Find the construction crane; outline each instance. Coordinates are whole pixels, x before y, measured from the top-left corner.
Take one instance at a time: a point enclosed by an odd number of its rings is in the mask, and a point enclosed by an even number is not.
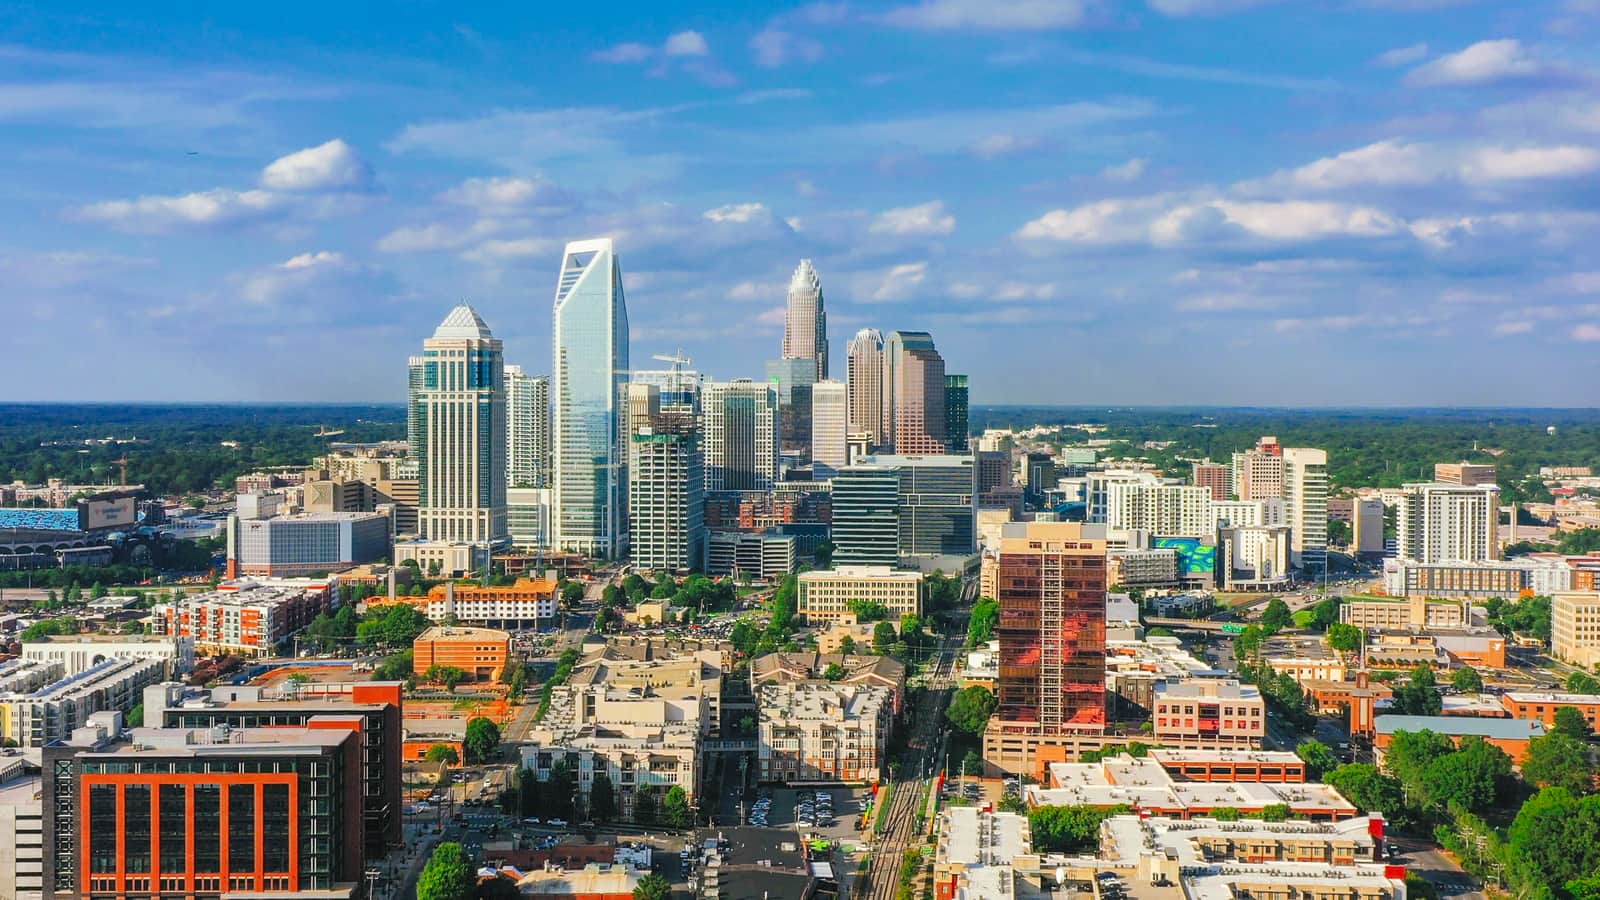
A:
[[[683,355],[681,346],[674,355],[655,354],[652,359],[672,363],[670,385],[674,398],[674,402],[680,402],[683,391],[682,382],[684,369],[692,363],[691,359]]]

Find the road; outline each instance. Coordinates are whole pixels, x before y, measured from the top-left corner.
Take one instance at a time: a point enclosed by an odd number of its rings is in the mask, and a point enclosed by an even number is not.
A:
[[[1401,856],[1396,861],[1433,884],[1442,900],[1485,900],[1485,895],[1480,889],[1477,879],[1464,871],[1435,845],[1418,840],[1402,838],[1391,838],[1390,843],[1401,851]]]

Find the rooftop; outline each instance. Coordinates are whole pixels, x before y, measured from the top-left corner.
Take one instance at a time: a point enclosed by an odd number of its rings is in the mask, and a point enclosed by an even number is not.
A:
[[[320,754],[331,748],[340,746],[357,731],[323,727],[286,727],[234,728],[221,726],[205,729],[159,728],[139,728],[131,730],[131,740],[100,747],[86,755],[147,755],[161,757],[182,756],[189,757],[230,756],[245,753],[253,754],[292,755]],[[327,721],[332,722],[338,716],[329,716]]]
[[[1531,740],[1544,735],[1545,729],[1541,722],[1531,720],[1458,716],[1378,715],[1375,720],[1376,732],[1381,735],[1391,735],[1401,731],[1416,732],[1424,730],[1455,737],[1471,735],[1500,740]]]
[[[969,866],[990,865],[1009,865],[1014,857],[1031,852],[1027,817],[1021,814],[1002,812],[985,812],[975,805],[945,808],[940,830],[939,858],[941,862],[957,863]]]
[[[1188,782],[1176,780],[1156,758],[1135,758],[1124,754],[1096,763],[1052,763],[1049,768],[1049,787],[1027,786],[1024,793],[1029,805],[1089,805],[1105,807],[1125,804],[1148,810],[1201,811],[1227,807],[1250,810],[1283,803],[1300,815],[1354,815],[1357,809],[1332,787],[1321,783]]]
[[[493,339],[489,328],[471,306],[464,303],[455,307],[439,325],[433,335],[433,339]]]
[[[446,640],[489,641],[500,641],[509,642],[510,634],[498,629],[458,626],[435,626],[426,629],[416,638],[417,643]]]
[[[27,641],[27,645],[49,644],[56,645],[90,644],[94,645],[105,644],[174,644],[176,639],[170,635],[142,634],[118,634],[83,633],[68,635],[49,635]]]
[[[1600,695],[1596,695],[1564,692],[1541,692],[1509,691],[1502,696],[1507,700],[1517,703],[1548,704],[1582,706],[1600,704]]]

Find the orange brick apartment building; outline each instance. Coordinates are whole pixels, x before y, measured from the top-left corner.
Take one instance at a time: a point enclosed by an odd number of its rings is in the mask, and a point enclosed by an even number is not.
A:
[[[472,680],[491,681],[497,680],[509,660],[510,646],[510,634],[496,629],[447,626],[428,628],[414,642],[414,672],[420,677],[434,666],[459,668]]]

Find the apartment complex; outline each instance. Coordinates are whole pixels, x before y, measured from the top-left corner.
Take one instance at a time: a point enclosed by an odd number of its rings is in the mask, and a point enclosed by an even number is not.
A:
[[[1230,469],[1228,465],[1207,460],[1192,463],[1191,482],[1194,486],[1205,488],[1208,492],[1212,501],[1226,501],[1231,497],[1230,484]]]
[[[1567,559],[1555,554],[1532,554],[1512,559],[1424,563],[1401,559],[1384,560],[1384,591],[1392,596],[1464,599],[1511,598],[1525,593],[1551,594],[1572,589],[1583,570],[1570,565]]]
[[[1492,484],[1450,484],[1434,482],[1405,484],[1398,498],[1396,519],[1399,555],[1405,559],[1429,563],[1493,560],[1498,558],[1498,487]]]
[[[233,653],[248,656],[263,656],[275,654],[281,645],[307,626],[319,614],[330,608],[336,582],[314,581],[299,582],[287,581],[276,582],[243,579],[222,584],[216,591],[184,597],[156,605],[152,610],[157,634],[190,638],[197,650],[218,654]]]
[[[1283,497],[1285,492],[1285,470],[1282,447],[1275,436],[1262,436],[1252,450],[1235,452],[1232,457],[1231,476],[1233,497],[1242,500],[1254,500]]]
[[[167,677],[190,671],[194,664],[194,643],[191,637],[171,635],[116,634],[83,634],[47,636],[23,642],[21,660],[61,664],[66,675],[80,673],[110,658],[134,658],[159,660],[163,665]]]
[[[1156,742],[1168,747],[1205,749],[1210,748],[1259,748],[1266,732],[1266,706],[1258,688],[1232,680],[1214,679],[1190,679],[1159,684],[1155,688],[1152,718]]]
[[[413,643],[415,674],[421,677],[435,666],[459,668],[470,680],[493,682],[498,679],[508,662],[510,651],[510,636],[507,632],[493,629],[452,626],[438,626],[425,630]]]
[[[435,586],[423,597],[396,596],[394,602],[415,606],[434,622],[456,621],[486,627],[515,629],[536,627],[553,619],[558,614],[557,580],[552,576],[536,578],[518,578],[512,585],[487,587],[451,582]],[[368,602],[373,606],[384,606],[390,601],[378,599]]]
[[[1215,527],[1211,508],[1212,498],[1209,488],[1139,481],[1116,481],[1108,484],[1105,523],[1112,531],[1142,531],[1151,535],[1195,537],[1209,537]]]
[[[1474,614],[1474,608],[1470,600],[1455,601],[1435,600],[1420,595],[1401,600],[1347,600],[1339,606],[1340,622],[1370,630],[1449,629],[1469,628],[1482,623]]]
[[[888,612],[888,621],[897,622],[906,614],[921,615],[924,590],[922,573],[912,571],[897,571],[886,566],[841,566],[830,570],[815,570],[802,573],[798,581],[798,615],[807,624],[851,620],[855,617],[850,608],[851,601],[863,601],[882,605]]]
[[[506,484],[507,488],[548,488],[550,484],[550,453],[551,445],[549,377],[526,375],[520,365],[504,365],[506,404]]]
[[[766,683],[757,688],[758,726],[758,777],[761,781],[790,783],[851,781],[872,782],[879,780],[894,707],[894,692],[884,686],[864,684],[835,684],[824,681]]]
[[[630,558],[635,566],[656,570],[676,571],[701,568],[704,563],[706,532],[704,522],[704,479],[699,429],[692,413],[657,413],[630,427],[628,442],[628,490],[630,525]],[[630,385],[631,389],[643,388],[655,394],[654,385]]]
[[[1571,591],[1552,594],[1552,629],[1551,652],[1554,657],[1570,664],[1590,668],[1600,663],[1600,591]]]
[[[1291,563],[1309,574],[1320,574],[1326,569],[1328,518],[1327,507],[1328,493],[1327,452],[1314,448],[1285,448],[1282,453],[1284,464],[1284,497],[1292,540],[1291,549]]]
[[[0,737],[22,747],[37,748],[64,739],[87,722],[92,715],[103,712],[127,713],[139,704],[144,688],[165,678],[165,668],[161,660],[145,658],[109,658],[69,676],[56,679],[34,689],[0,693]],[[52,663],[42,664],[52,672],[59,672]]]
[[[41,776],[29,772],[30,767],[20,754],[0,759],[0,896],[17,900],[42,900],[44,885],[43,801]]]
[[[899,714],[903,698],[906,668],[905,664],[889,656],[859,653],[846,654],[834,652],[776,652],[762,655],[751,660],[750,673],[752,691],[757,693],[762,685],[771,684],[800,683],[825,680],[830,668],[837,666],[837,678],[827,680],[838,685],[865,685],[887,688],[891,693],[893,713]]]

